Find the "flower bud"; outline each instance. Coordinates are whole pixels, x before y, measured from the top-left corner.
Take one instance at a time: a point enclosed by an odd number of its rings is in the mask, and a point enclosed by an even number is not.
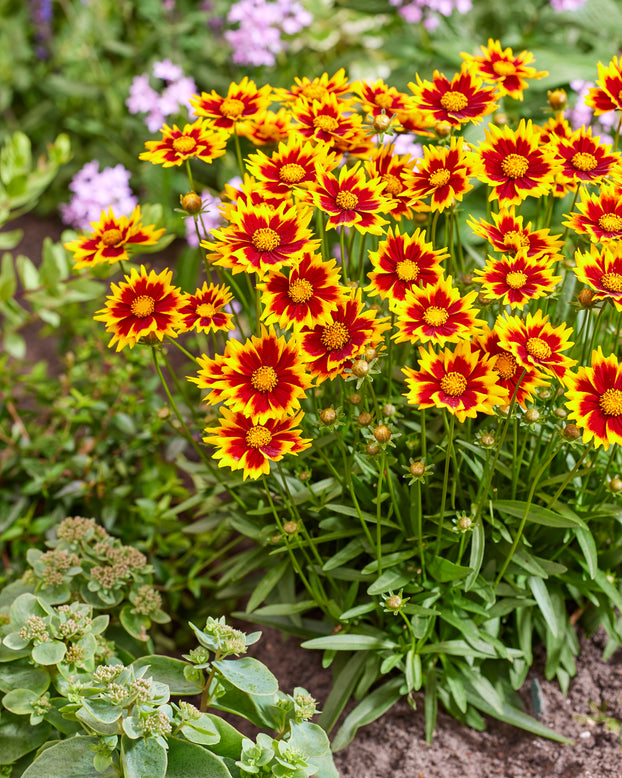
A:
[[[495,436],[490,433],[485,433],[481,435],[480,442],[482,446],[489,448],[495,445]]]
[[[370,424],[372,420],[372,415],[368,412],[361,412],[358,417],[358,422],[360,426],[366,426]]]
[[[308,470],[304,470],[300,472],[298,476],[299,480],[304,482],[309,480],[311,477],[311,472]]]
[[[550,107],[554,110],[561,110],[565,107],[567,100],[567,95],[564,89],[557,89],[553,90],[547,90],[547,96]]]
[[[611,491],[616,492],[622,492],[622,478],[615,476],[617,477],[612,478],[609,484]]]
[[[376,349],[372,347],[367,347],[365,351],[365,359],[369,362],[370,362],[377,358],[378,354]]]
[[[558,418],[562,419],[567,417],[568,413],[565,408],[561,407],[559,407],[554,410],[554,415]]]
[[[588,308],[592,306],[594,295],[593,291],[586,287],[581,290],[578,295],[578,301],[581,306],[585,308]]]
[[[415,212],[414,217],[414,219],[415,223],[420,224],[425,224],[428,220],[428,214],[423,212]]]
[[[409,469],[411,474],[415,477],[419,477],[425,474],[425,467],[424,463],[420,461],[416,461],[411,464]]]
[[[292,535],[297,532],[298,526],[295,521],[288,521],[283,524],[283,531],[288,535]]]
[[[550,399],[552,395],[551,391],[548,389],[540,389],[538,393],[538,397],[545,400]]]
[[[394,416],[396,413],[396,406],[391,403],[387,403],[383,405],[382,412],[384,416],[389,417]]]
[[[192,191],[180,197],[180,203],[182,207],[188,214],[193,215],[197,214],[201,210],[202,204],[201,197],[196,192]]]
[[[364,378],[369,372],[369,365],[367,361],[363,359],[358,359],[353,362],[352,367],[352,374],[360,378]]]
[[[362,398],[360,394],[356,393],[351,393],[353,394],[350,394],[348,399],[351,404],[356,406],[360,404],[362,400]]]
[[[391,118],[385,114],[380,114],[374,117],[372,125],[374,129],[377,133],[383,133],[387,130],[391,123]]]
[[[493,115],[492,120],[496,126],[504,126],[508,124],[508,118],[506,114],[502,112],[498,112]]]
[[[375,428],[373,432],[374,436],[379,443],[384,443],[389,441],[391,437],[391,431],[388,426],[383,424]]]
[[[391,594],[386,598],[385,603],[386,608],[393,611],[397,611],[401,608],[403,601],[401,597],[397,594]]]
[[[373,456],[377,455],[379,453],[380,449],[379,445],[377,443],[369,442],[366,447],[366,451],[368,455]]]
[[[581,431],[577,425],[570,423],[565,426],[562,433],[565,439],[571,441],[577,440],[582,435]]]
[[[460,530],[464,531],[469,530],[472,526],[472,520],[469,516],[465,515],[461,515],[457,521],[457,525]]]
[[[320,414],[320,418],[323,424],[328,425],[332,424],[336,421],[337,417],[337,413],[334,409],[329,407],[322,410]]]
[[[525,418],[527,422],[532,423],[537,422],[540,418],[541,414],[537,409],[533,408],[529,408],[525,413]]]
[[[434,129],[435,134],[440,138],[445,138],[451,134],[452,128],[448,122],[440,121],[435,124]]]

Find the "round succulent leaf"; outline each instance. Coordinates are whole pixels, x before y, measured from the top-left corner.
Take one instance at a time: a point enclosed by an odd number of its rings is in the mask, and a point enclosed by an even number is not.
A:
[[[66,653],[66,645],[59,641],[49,641],[51,642],[42,643],[34,647],[32,651],[32,658],[37,664],[46,665],[55,665],[62,661]]]
[[[149,618],[145,615],[134,613],[131,605],[127,605],[120,611],[120,621],[125,630],[132,636],[141,641],[146,641],[148,638],[146,633],[149,628],[151,623]]]
[[[217,743],[220,739],[220,734],[216,731],[205,731],[201,728],[197,728],[197,721],[183,725],[181,728],[181,733],[190,741],[202,745],[212,745]]]
[[[153,679],[166,685],[172,695],[195,695],[201,691],[202,685],[199,678],[196,683],[186,678],[185,670],[190,669],[187,663],[178,659],[157,655],[150,655],[139,658],[131,664],[135,671],[142,667],[149,667],[149,674]]]
[[[224,676],[227,681],[240,690],[253,695],[272,695],[278,691],[278,681],[266,666],[253,657],[242,657],[234,660],[219,660],[213,662],[213,666]]]
[[[207,778],[233,778],[221,758],[199,745],[175,738],[169,738],[168,768],[166,774],[166,778]]]
[[[5,708],[15,714],[20,715],[27,715],[33,712],[32,704],[41,696],[35,692],[28,689],[21,688],[10,691],[3,696],[2,703]]]
[[[122,743],[122,758],[125,778],[164,778],[167,774],[167,753],[165,748],[154,738],[131,739],[123,736]]]
[[[0,665],[0,691],[4,692],[8,692],[14,689],[25,688],[29,689],[34,692],[39,696],[45,692],[49,686],[50,682],[50,674],[44,670],[34,668],[30,665],[15,662],[10,665]]]
[[[119,775],[113,767],[99,773],[95,768],[93,748],[99,744],[99,738],[88,736],[76,736],[65,740],[61,741],[45,749],[31,764],[22,775],[21,778],[72,778],[112,778]]]
[[[17,597],[12,604],[9,611],[9,616],[11,625],[20,629],[30,617],[35,616],[44,618],[50,614],[50,609],[45,607],[44,603],[31,593],[26,592]]]
[[[30,752],[37,750],[49,737],[51,727],[45,721],[34,728],[30,726],[29,719],[24,717],[13,714],[7,711],[3,711],[0,721],[0,765],[11,764]]]

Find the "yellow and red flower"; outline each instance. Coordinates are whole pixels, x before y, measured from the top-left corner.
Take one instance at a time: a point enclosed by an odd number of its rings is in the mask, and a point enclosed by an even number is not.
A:
[[[541,146],[550,143],[555,144],[563,139],[568,139],[572,136],[573,131],[569,122],[564,116],[563,112],[558,112],[543,125],[534,125],[534,128],[539,131],[539,139]]]
[[[366,287],[366,291],[377,294],[383,299],[389,298],[391,308],[397,302],[404,300],[408,291],[415,288],[437,283],[443,273],[441,265],[449,256],[446,249],[434,249],[433,244],[425,241],[425,231],[417,228],[412,235],[399,233],[399,227],[394,230],[390,226],[385,240],[380,242],[377,250],[368,253],[374,271],[368,273],[371,283]]]
[[[494,224],[482,220],[478,222],[472,219],[467,222],[475,234],[489,242],[496,251],[516,254],[520,251],[526,252],[526,257],[534,257],[544,254],[549,256],[549,260],[556,256],[563,245],[560,235],[550,236],[550,230],[546,229],[533,231],[530,221],[523,227],[523,215],[515,215],[514,208],[500,209],[498,213],[491,213]]]
[[[305,138],[331,145],[339,141],[346,143],[350,137],[357,134],[361,130],[362,118],[357,114],[351,112],[351,104],[347,102],[339,102],[335,95],[329,93],[322,100],[302,101],[295,104],[292,109],[295,121],[294,131],[298,133]]]
[[[557,155],[562,161],[562,174],[570,183],[600,183],[605,177],[612,176],[620,164],[620,153],[608,153],[611,147],[599,144],[599,138],[592,138],[591,127],[581,127],[568,139],[560,139],[556,144]]]
[[[419,161],[416,169],[412,173],[409,180],[410,187],[415,197],[430,197],[430,208],[434,211],[442,211],[451,206],[457,201],[461,201],[465,193],[473,188],[468,179],[473,173],[473,168],[463,148],[463,138],[451,138],[450,146],[446,147],[428,145],[424,147],[424,159]]]
[[[622,244],[618,242],[609,242],[603,248],[599,249],[592,243],[589,252],[576,251],[575,256],[575,274],[579,280],[590,287],[594,291],[593,300],[610,300],[618,310],[622,312]]]
[[[595,115],[599,115],[615,110],[622,110],[622,60],[618,60],[618,56],[614,56],[606,68],[600,61],[598,64],[598,73],[599,77],[596,82],[596,86],[590,89],[588,94],[585,100],[585,104],[593,109]]]
[[[211,404],[223,401],[228,408],[252,418],[259,424],[270,418],[278,418],[296,413],[300,407],[300,399],[312,382],[306,372],[298,344],[294,341],[286,342],[284,337],[278,338],[274,332],[262,327],[261,336],[254,336],[242,343],[234,339],[227,341],[223,358],[210,363],[210,359],[204,359],[201,372],[195,382],[199,387],[212,390],[205,399]]]
[[[513,256],[502,256],[499,260],[489,256],[484,268],[475,270],[475,275],[481,286],[481,293],[487,301],[497,300],[502,304],[521,310],[530,301],[551,294],[558,283],[562,280],[560,276],[553,276],[553,270],[544,256],[532,257],[527,256],[526,249],[521,249]]]
[[[343,299],[345,290],[339,284],[339,273],[335,260],[323,261],[320,256],[307,252],[303,256],[298,265],[290,270],[288,275],[280,271],[271,271],[265,281],[256,285],[262,293],[261,298],[263,309],[262,318],[267,325],[277,324],[283,329],[293,327],[324,325],[330,320],[332,311],[338,302]]]
[[[486,140],[481,143],[478,151],[481,165],[480,179],[491,186],[490,200],[498,199],[500,206],[517,205],[528,196],[538,197],[549,193],[554,183],[556,174],[561,168],[561,164],[556,158],[554,149],[549,146],[540,147],[538,141],[539,135],[534,129],[531,121],[521,120],[516,130],[490,124],[486,131]]]
[[[225,154],[229,133],[221,129],[214,129],[203,119],[199,118],[192,124],[185,124],[182,131],[174,124],[172,128],[165,124],[161,130],[162,136],[161,140],[144,142],[147,150],[139,155],[139,159],[144,160],[167,167],[182,165],[186,160],[197,158],[204,162],[209,163]]]
[[[270,463],[282,460],[285,455],[296,455],[311,446],[312,440],[302,438],[302,430],[295,428],[302,418],[302,411],[296,415],[279,419],[267,419],[261,424],[254,418],[222,408],[219,426],[205,428],[204,443],[216,447],[212,457],[219,461],[219,466],[243,471],[243,481],[248,477],[255,479],[270,472]]]
[[[576,364],[576,360],[571,359],[562,353],[575,345],[568,340],[573,331],[571,327],[566,327],[563,323],[556,328],[550,323],[548,314],[544,315],[539,309],[533,314],[527,314],[526,320],[516,316],[500,317],[495,325],[501,348],[512,353],[520,365],[528,368],[532,366],[562,379],[569,368]]]
[[[446,122],[456,128],[467,122],[477,122],[497,108],[495,90],[482,87],[482,81],[472,75],[463,67],[460,73],[455,74],[451,81],[445,76],[435,69],[432,82],[424,81],[417,75],[417,83],[411,82],[408,85],[414,95],[415,106],[420,110],[429,113],[438,122]]]
[[[414,289],[406,292],[405,300],[395,303],[396,323],[398,330],[392,337],[396,343],[407,342],[429,342],[443,346],[448,343],[455,343],[463,339],[467,339],[481,330],[483,322],[477,319],[478,310],[472,305],[477,296],[477,291],[472,291],[461,297],[460,292],[452,283],[452,277],[440,278],[436,284]]]
[[[482,56],[474,56],[462,51],[461,55],[469,68],[475,68],[476,74],[486,82],[496,84],[500,96],[508,95],[514,99],[523,100],[523,92],[529,85],[525,79],[540,79],[548,75],[548,71],[538,71],[534,68],[527,65],[535,59],[531,52],[523,51],[515,56],[511,48],[502,49],[500,41],[489,39],[486,47],[480,46]]]
[[[492,414],[494,407],[508,402],[507,390],[498,384],[491,361],[467,341],[460,341],[453,351],[447,348],[437,355],[430,345],[427,350],[420,346],[420,357],[418,371],[408,367],[402,368],[409,390],[404,395],[409,403],[423,409],[432,407],[445,408],[461,422],[468,418],[475,418],[479,412]]]
[[[576,373],[569,372],[565,379],[568,401],[566,405],[570,412],[569,416],[583,431],[583,442],[593,441],[595,447],[603,446],[606,451],[613,444],[622,445],[622,366],[614,354],[605,357],[600,346],[592,355],[590,367],[580,366]]]
[[[111,264],[128,259],[128,249],[135,247],[155,245],[164,232],[164,228],[156,229],[154,225],[143,226],[141,222],[140,206],[136,206],[129,217],[125,216],[115,217],[111,208],[107,213],[103,211],[99,222],[91,222],[93,232],[88,236],[80,235],[75,240],[64,243],[64,248],[73,253],[74,267],[80,269],[107,262]]]
[[[412,210],[413,194],[409,186],[409,177],[416,162],[410,155],[400,156],[394,154],[395,147],[387,144],[373,150],[371,156],[365,164],[368,175],[372,178],[379,178],[386,184],[382,194],[392,200],[391,216],[398,221],[403,217],[412,218]]]
[[[123,283],[111,285],[112,294],[107,297],[106,307],[93,316],[95,320],[105,322],[107,331],[113,334],[109,347],[117,343],[117,352],[126,346],[133,348],[140,338],[147,337],[149,342],[163,341],[164,336],[176,337],[178,329],[183,329],[183,324],[179,312],[182,296],[180,289],[171,285],[172,271],[165,269],[158,275],[152,270],[148,273],[143,265],[139,272],[133,267],[129,276],[125,276]]]
[[[278,143],[287,140],[291,134],[292,118],[291,111],[281,108],[276,112],[269,110],[263,112],[256,117],[248,121],[239,123],[237,131],[240,136],[248,138],[254,145],[259,146]]]
[[[391,117],[397,113],[406,111],[410,97],[407,95],[398,91],[395,87],[388,86],[381,78],[375,82],[361,81],[355,83],[352,88],[360,99],[361,105],[364,113],[375,117],[384,113],[386,116]]]
[[[297,208],[286,202],[274,209],[266,205],[252,205],[239,200],[236,209],[228,214],[230,222],[225,228],[211,230],[216,243],[202,242],[204,248],[215,250],[210,256],[214,263],[231,269],[233,273],[248,272],[256,272],[261,276],[267,270],[280,268],[284,263],[295,265],[305,251],[313,251],[320,242],[311,239],[312,233],[307,227],[312,215],[312,210]]]
[[[580,234],[588,234],[594,242],[604,242],[622,239],[622,189],[614,184],[610,185],[603,184],[595,195],[590,195],[587,189],[581,189],[581,200],[577,205],[578,213],[572,212],[562,224]]]
[[[230,330],[234,329],[232,313],[227,313],[223,310],[233,298],[230,287],[204,283],[194,294],[185,294],[179,308],[185,330],[194,330],[205,333]]]
[[[275,92],[275,99],[280,102],[306,101],[311,102],[315,100],[322,102],[329,95],[341,98],[351,91],[351,86],[346,75],[344,68],[340,68],[335,74],[329,77],[327,73],[323,73],[322,75],[311,80],[306,77],[295,77],[294,83],[289,90],[277,88]]]
[[[350,294],[335,305],[326,324],[303,328],[300,332],[301,347],[308,361],[307,367],[316,378],[318,384],[327,379],[332,380],[342,373],[367,346],[377,347],[383,339],[383,333],[391,326],[386,318],[376,319],[377,310],[371,309],[366,310],[361,298],[361,290],[350,290]]]
[[[352,167],[342,166],[338,179],[328,171],[318,171],[318,180],[311,188],[309,194],[315,206],[330,215],[325,228],[352,226],[362,233],[383,234],[382,226],[388,222],[379,215],[391,210],[393,202],[382,194],[385,184],[380,178],[367,180],[358,162]]]
[[[277,150],[273,152],[270,158],[262,152],[258,152],[249,156],[247,166],[247,170],[261,182],[267,191],[279,195],[287,194],[297,187],[307,189],[311,183],[317,180],[317,166],[324,170],[332,170],[339,164],[335,154],[328,151],[327,147],[322,144],[314,145],[310,142],[305,142],[295,135],[291,135],[287,143],[281,143]]]
[[[272,88],[269,84],[258,89],[254,81],[250,80],[245,76],[239,84],[231,83],[228,88],[227,95],[223,97],[214,90],[209,94],[202,92],[200,96],[192,96],[189,101],[193,108],[196,115],[200,117],[206,117],[213,120],[213,126],[233,132],[238,122],[252,118],[268,109],[272,101]]]

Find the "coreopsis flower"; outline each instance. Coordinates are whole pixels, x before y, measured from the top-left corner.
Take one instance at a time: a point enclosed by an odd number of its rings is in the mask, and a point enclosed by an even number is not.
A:
[[[266,270],[279,268],[284,264],[296,264],[304,251],[314,250],[320,241],[310,239],[312,234],[308,227],[312,214],[312,210],[297,208],[286,202],[273,209],[266,205],[255,206],[247,204],[240,200],[237,204],[237,208],[229,213],[229,224],[223,228],[211,231],[214,242],[202,242],[203,247],[214,250],[210,257],[214,263],[231,269],[234,274],[244,271],[257,273],[261,276]]]
[[[335,74],[329,77],[327,73],[323,73],[322,75],[311,80],[306,77],[295,77],[295,83],[288,89],[275,88],[275,100],[287,103],[303,100],[310,102],[315,100],[321,102],[330,94],[340,99],[350,92],[351,87],[344,68],[340,68]]]
[[[408,85],[414,95],[414,101],[417,108],[432,115],[437,122],[446,122],[453,127],[458,127],[467,122],[477,122],[497,109],[495,90],[482,87],[481,79],[474,77],[464,67],[460,73],[455,74],[451,81],[437,70],[434,71],[432,82],[422,81],[417,73],[417,83],[411,82]]]
[[[224,369],[228,362],[224,355],[215,353],[215,357],[211,358],[203,354],[196,358],[199,368],[196,376],[187,376],[187,380],[201,387],[210,389],[210,403],[214,405],[223,401],[226,395],[226,388],[218,388],[221,385],[226,387]]]
[[[209,284],[205,281],[203,286],[193,294],[184,294],[178,311],[182,317],[183,326],[187,330],[194,330],[204,333],[230,330],[234,329],[232,313],[227,313],[224,309],[233,298],[229,286]]]
[[[370,251],[369,256],[373,269],[368,275],[371,282],[364,290],[378,295],[383,299],[389,299],[392,309],[396,303],[405,299],[407,292],[415,288],[437,283],[442,274],[442,264],[449,256],[446,249],[434,249],[433,244],[425,241],[425,231],[417,228],[412,235],[401,234],[398,227],[393,228],[389,227],[386,239],[380,242],[377,251]]]
[[[391,326],[386,318],[376,319],[377,311],[373,309],[365,310],[365,306],[361,299],[361,290],[351,290],[349,295],[336,303],[326,324],[301,329],[300,334],[301,348],[308,362],[307,368],[316,377],[316,384],[328,379],[334,380],[367,346],[376,347],[382,341],[384,332]]]
[[[358,162],[352,167],[342,166],[338,179],[329,171],[318,171],[318,181],[310,188],[309,195],[316,207],[329,215],[326,225],[327,229],[339,227],[352,226],[362,233],[383,234],[382,226],[388,222],[379,215],[389,211],[392,206],[391,200],[382,194],[385,184],[380,178],[367,180]]]
[[[572,136],[573,130],[568,120],[564,117],[564,113],[560,111],[552,117],[543,125],[533,125],[540,132],[539,139],[541,145],[551,143],[556,144],[559,140],[568,139]]]
[[[476,318],[478,310],[472,306],[477,296],[477,291],[472,291],[462,297],[458,288],[453,286],[451,276],[439,279],[435,284],[407,291],[403,301],[395,303],[395,307],[397,332],[392,336],[396,343],[407,342],[429,342],[443,346],[448,343],[454,343],[474,335],[481,330],[483,322]]]
[[[538,197],[549,193],[553,185],[557,173],[561,167],[561,163],[556,159],[554,150],[548,146],[539,147],[538,134],[534,129],[531,121],[521,120],[516,130],[490,124],[486,130],[486,140],[480,144],[478,151],[481,164],[480,179],[491,186],[490,200],[498,199],[500,207],[519,204],[528,196]]]
[[[571,327],[566,327],[563,323],[556,328],[550,323],[548,314],[544,315],[539,309],[533,314],[527,314],[526,319],[522,319],[516,315],[500,317],[495,325],[501,348],[512,353],[522,367],[533,366],[562,380],[568,369],[576,364],[576,360],[571,359],[562,353],[575,345],[568,340],[573,331]]]
[[[614,184],[609,185],[603,184],[597,193],[591,195],[586,188],[580,191],[580,200],[577,204],[578,213],[572,212],[562,224],[580,234],[588,234],[594,242],[604,242],[622,239],[622,189]]]
[[[617,241],[611,241],[600,249],[591,243],[589,252],[576,251],[575,256],[576,267],[574,271],[578,279],[589,287],[593,292],[592,301],[609,299],[619,311],[622,311],[622,244]]]
[[[400,130],[406,133],[411,133],[427,137],[434,137],[435,118],[426,111],[421,110],[417,105],[411,95],[409,99],[406,110],[396,114],[394,121],[394,129]],[[399,128],[395,123],[400,124]]]
[[[258,89],[254,81],[250,80],[245,76],[239,84],[231,83],[228,88],[227,95],[223,97],[212,90],[210,94],[203,92],[198,96],[193,96],[189,101],[197,117],[206,117],[213,120],[213,126],[233,132],[238,122],[252,118],[267,110],[272,101],[272,87],[268,84]]]
[[[239,412],[233,412],[226,408],[222,408],[219,426],[205,428],[204,443],[216,447],[212,457],[219,461],[219,467],[228,467],[234,470],[243,470],[243,480],[249,477],[255,479],[270,472],[270,462],[280,462],[286,454],[296,455],[311,446],[311,440],[302,438],[302,431],[294,428],[300,423],[303,414],[276,419],[268,419],[259,424],[256,419]]]
[[[292,134],[286,143],[280,143],[277,150],[273,152],[270,158],[262,152],[258,152],[249,156],[246,169],[271,193],[278,195],[288,194],[296,187],[308,189],[310,183],[316,181],[318,165],[322,170],[332,170],[339,164],[336,155],[330,152],[324,144],[315,145]]]
[[[224,130],[212,128],[204,119],[199,118],[192,124],[186,124],[181,130],[174,124],[172,128],[165,124],[161,129],[162,136],[161,140],[144,142],[147,150],[139,155],[139,159],[144,160],[167,167],[182,165],[186,160],[197,158],[204,162],[209,163],[226,153],[226,145],[230,134]]]
[[[248,138],[254,145],[259,146],[270,144],[275,144],[287,140],[291,133],[292,117],[291,112],[281,107],[277,112],[269,110],[263,112],[249,121],[239,123],[237,130],[239,135]]]
[[[475,278],[481,285],[481,293],[486,300],[490,301],[494,300],[520,310],[530,301],[551,294],[558,283],[562,280],[560,276],[555,276],[545,256],[529,257],[525,249],[521,249],[513,256],[502,256],[499,260],[489,256],[484,268],[475,270]]]
[[[359,97],[363,112],[374,117],[384,113],[389,118],[397,113],[406,111],[410,97],[393,87],[388,86],[381,78],[373,83],[363,80],[352,85],[352,91]]]
[[[509,95],[512,99],[523,100],[523,92],[529,85],[526,79],[540,79],[548,75],[548,71],[538,71],[534,68],[528,66],[534,59],[532,52],[524,51],[514,55],[511,48],[502,49],[500,41],[489,39],[486,47],[480,46],[482,56],[475,56],[461,51],[461,55],[469,68],[474,68],[476,75],[482,78],[484,82],[496,84],[499,96]]]
[[[409,178],[409,185],[415,197],[430,197],[430,208],[434,211],[442,211],[451,206],[457,201],[461,201],[465,193],[473,188],[468,179],[473,173],[473,168],[463,148],[463,138],[451,138],[450,146],[446,147],[428,145],[424,147],[424,159],[419,161],[418,165]]]
[[[289,194],[275,194],[266,189],[262,182],[258,181],[253,177],[245,173],[243,182],[237,177],[225,183],[221,196],[221,212],[224,220],[229,221],[240,204],[248,206],[267,206],[273,210],[286,203],[291,206],[295,203]]]
[[[567,372],[565,379],[567,401],[566,406],[570,412],[569,416],[583,432],[583,442],[593,441],[595,447],[603,446],[606,451],[613,444],[622,445],[622,366],[614,353],[605,357],[601,346],[592,354],[590,367],[578,366],[577,373]]]
[[[387,144],[373,150],[371,156],[365,164],[368,175],[372,178],[380,178],[385,184],[383,195],[391,198],[392,204],[390,212],[392,217],[399,222],[403,216],[408,218],[412,217],[412,208],[413,195],[409,187],[409,177],[416,162],[410,155],[398,156],[393,145]]]
[[[281,271],[271,271],[264,282],[256,284],[261,293],[261,300],[263,308],[262,318],[266,325],[277,324],[283,329],[294,327],[322,325],[327,323],[336,304],[344,298],[344,290],[340,285],[339,271],[336,266],[336,260],[323,261],[321,256],[306,252],[299,263],[286,274]]]
[[[211,365],[209,359],[204,359],[201,365],[202,369],[195,382],[201,388],[212,390],[205,399],[211,404],[222,401],[233,411],[245,414],[261,424],[268,418],[279,418],[296,413],[300,407],[300,399],[312,383],[305,370],[305,363],[301,357],[299,345],[294,341],[286,342],[284,337],[278,338],[274,332],[262,327],[260,336],[254,336],[242,343],[234,339],[227,341],[223,357]]]
[[[563,244],[560,235],[550,235],[550,229],[532,230],[531,221],[523,227],[523,215],[515,215],[514,208],[500,209],[498,213],[491,212],[494,225],[482,219],[479,223],[473,219],[466,221],[475,234],[489,242],[495,250],[507,254],[516,254],[520,251],[524,251],[527,257],[533,257],[545,254],[551,258],[557,255]]]
[[[427,351],[421,346],[419,350],[420,355],[419,366],[417,370],[408,367],[402,368],[409,389],[404,395],[409,403],[423,409],[432,407],[445,408],[461,422],[468,418],[475,418],[479,412],[492,414],[495,406],[507,404],[508,400],[507,390],[497,383],[496,376],[490,360],[468,342],[464,340],[458,343],[453,350],[447,348],[437,355],[429,345]]]
[[[610,176],[620,167],[620,153],[609,153],[610,146],[600,144],[599,138],[592,138],[591,127],[581,127],[568,139],[559,139],[556,144],[557,155],[562,161],[563,166],[561,173],[567,180],[573,183],[599,183],[606,177]]]
[[[295,123],[293,130],[305,138],[330,145],[335,143],[339,140],[346,140],[360,131],[362,122],[361,117],[351,111],[351,104],[347,102],[339,102],[335,94],[329,93],[322,100],[300,101],[294,104],[292,110]]]
[[[154,225],[144,226],[141,222],[140,206],[136,206],[130,216],[115,217],[111,209],[107,212],[102,212],[99,222],[91,222],[93,230],[90,235],[80,235],[75,240],[64,243],[64,247],[73,253],[74,267],[80,269],[107,262],[112,264],[129,258],[128,251],[135,247],[155,245],[164,232],[164,228],[156,229]]]
[[[93,319],[105,322],[107,331],[113,334],[109,347],[117,344],[116,350],[119,351],[126,346],[133,348],[140,338],[148,336],[149,342],[162,341],[165,336],[176,337],[178,329],[184,329],[179,310],[182,299],[180,289],[171,285],[172,271],[166,269],[157,275],[152,269],[148,274],[145,267],[141,265],[140,272],[133,267],[129,276],[124,276],[124,281],[117,285],[113,283],[111,287],[112,294],[107,297],[105,308],[97,312]]]
[[[615,110],[622,110],[622,60],[618,60],[618,56],[614,56],[606,68],[600,61],[598,65],[598,77],[595,87],[591,88],[585,100],[585,104],[592,109],[596,116]]]
[[[524,408],[526,403],[533,400],[536,389],[548,385],[545,374],[537,368],[519,365],[515,357],[510,351],[506,351],[499,346],[499,338],[495,326],[492,330],[485,323],[483,333],[475,338],[474,345],[481,349],[484,354],[489,357],[492,368],[497,375],[497,383],[507,390],[509,403],[513,399]]]

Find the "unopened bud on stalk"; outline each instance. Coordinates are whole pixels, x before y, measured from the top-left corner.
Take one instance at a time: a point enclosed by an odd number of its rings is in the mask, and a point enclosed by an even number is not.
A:
[[[337,417],[337,412],[332,408],[324,408],[320,414],[320,418],[323,424],[328,425],[332,424],[336,421]]]
[[[295,534],[297,532],[298,526],[295,521],[288,521],[283,524],[283,530],[286,534],[291,535]]]
[[[551,398],[552,394],[550,390],[548,389],[540,389],[538,393],[539,398],[546,400]]]
[[[451,134],[452,128],[448,122],[440,121],[435,124],[434,129],[435,134],[440,138],[445,138]]]
[[[588,308],[592,306],[594,295],[593,291],[587,288],[583,288],[578,295],[578,301],[581,306],[585,308]]]
[[[192,191],[180,197],[180,202],[182,207],[188,214],[193,215],[197,214],[201,210],[202,204],[201,197],[196,192]]]
[[[533,408],[529,408],[525,413],[525,420],[530,423],[536,423],[540,418],[541,414],[537,409]]]
[[[393,611],[397,611],[401,608],[403,601],[399,595],[395,594],[391,594],[386,598],[385,603],[386,608]]]
[[[565,439],[571,441],[577,440],[582,435],[581,431],[577,425],[570,423],[565,426],[562,433]]]
[[[367,347],[365,351],[365,359],[369,362],[377,358],[378,354],[376,349],[372,347]]]
[[[379,133],[383,133],[387,130],[391,123],[391,118],[385,114],[379,114],[378,116],[374,117],[372,125],[375,131]]]
[[[356,406],[360,404],[362,400],[362,398],[360,394],[356,393],[351,393],[353,394],[350,394],[348,399],[351,404]]]
[[[300,481],[308,481],[311,477],[311,472],[308,470],[304,470],[299,473],[298,477]]]
[[[508,119],[507,114],[502,112],[498,112],[493,115],[492,119],[495,125],[499,126],[503,126],[508,124]]]
[[[420,461],[416,461],[411,464],[409,469],[411,474],[415,477],[419,477],[425,474],[425,467],[424,463]]]
[[[368,375],[369,371],[369,366],[368,362],[364,359],[358,359],[353,362],[352,367],[352,374],[360,378],[363,378]]]
[[[472,524],[472,520],[469,516],[465,515],[461,515],[457,521],[457,525],[459,529],[465,531],[471,528]]]
[[[358,422],[360,426],[366,426],[370,424],[372,420],[372,415],[368,412],[361,412],[358,417]]]
[[[567,100],[567,94],[564,89],[557,89],[553,90],[547,90],[547,96],[550,107],[554,110],[561,110],[565,107]]]
[[[390,428],[386,425],[380,425],[375,428],[373,432],[374,436],[379,443],[384,443],[389,441],[391,437],[391,432]]]
[[[380,450],[380,446],[376,443],[371,442],[366,445],[366,451],[368,455],[373,456],[377,455],[378,454]]]
[[[561,418],[562,419],[567,417],[568,413],[565,408],[559,407],[554,410],[554,414],[557,418]]]
[[[622,478],[615,476],[617,477],[612,478],[609,484],[611,491],[616,492],[622,492]]]
[[[420,212],[416,212],[414,215],[414,219],[415,223],[420,224],[425,224],[428,220],[428,216],[426,213]]]
[[[391,403],[387,403],[383,405],[382,412],[384,416],[389,417],[394,416],[397,410],[395,406]]]
[[[480,441],[483,446],[489,448],[495,445],[495,436],[489,433],[485,433],[481,435]]]

